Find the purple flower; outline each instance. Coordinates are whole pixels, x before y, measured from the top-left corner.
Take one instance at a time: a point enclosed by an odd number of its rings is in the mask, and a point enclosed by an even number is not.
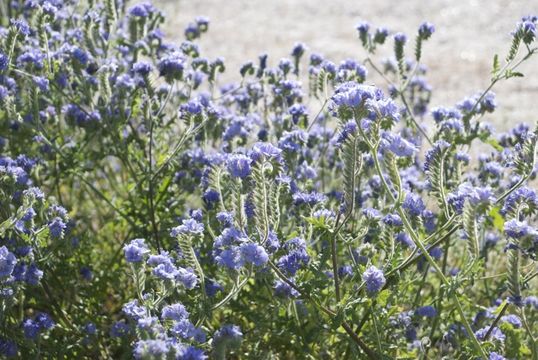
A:
[[[507,359],[503,356],[495,352],[491,352],[489,355],[488,360],[505,360]]]
[[[207,357],[204,352],[204,351],[200,349],[193,346],[188,346],[188,347],[181,349],[178,354],[179,357],[176,359],[183,360],[203,360],[207,359]]]
[[[164,358],[166,354],[170,353],[170,344],[163,340],[154,340],[151,339],[147,340],[140,340],[136,342],[133,352],[134,359]]]
[[[196,286],[198,281],[198,277],[197,276],[192,268],[188,268],[186,269],[179,267],[176,274],[176,280],[180,282],[184,285],[186,289],[192,289]]]
[[[383,223],[389,226],[398,227],[403,225],[402,221],[399,215],[397,214],[388,214],[382,219]]]
[[[16,357],[18,353],[18,347],[16,343],[14,341],[6,339],[0,337],[0,355],[2,355],[8,358]]]
[[[281,155],[282,150],[276,147],[269,143],[263,142],[259,142],[253,145],[253,151],[256,156],[264,156],[267,158],[277,158]]]
[[[434,25],[428,22],[423,22],[419,27],[419,28],[418,32],[420,37],[425,40],[429,38],[435,31],[435,29]]]
[[[189,315],[189,314],[184,305],[177,303],[178,304],[169,305],[165,306],[162,310],[161,316],[162,318],[163,319],[179,321],[186,319],[188,319]]]
[[[325,202],[327,198],[325,195],[313,191],[312,193],[297,192],[292,195],[293,200],[295,205],[298,205],[307,204],[312,206],[321,203]]]
[[[253,243],[245,243],[240,245],[240,249],[241,255],[245,261],[252,264],[256,266],[261,266],[267,263],[268,259],[269,259],[268,255],[263,247],[257,244]]]
[[[6,70],[9,62],[9,58],[4,54],[0,52],[0,71],[2,71]]]
[[[63,237],[63,234],[67,226],[66,225],[61,218],[57,217],[56,216],[48,225],[51,237],[56,239],[59,238]]]
[[[414,248],[415,246],[415,244],[407,233],[403,232],[398,232],[400,233],[396,234],[396,240],[397,242],[410,248]]]
[[[152,69],[152,65],[148,62],[144,61],[140,61],[133,64],[133,71],[137,74],[144,76],[148,75],[151,71]]]
[[[185,219],[182,221],[182,225],[172,228],[170,234],[172,237],[176,237],[181,234],[193,234],[191,235],[203,234],[204,230],[204,224],[197,221],[191,218],[192,219]]]
[[[475,187],[470,194],[469,200],[473,205],[478,206],[486,206],[491,204],[496,201],[492,191],[493,190],[489,187]]]
[[[437,314],[437,312],[435,308],[431,306],[422,306],[424,307],[420,307],[415,310],[415,314],[421,317],[435,317]]]
[[[371,294],[375,294],[381,290],[385,284],[386,280],[384,276],[383,271],[374,266],[371,266],[365,270],[362,276],[363,280],[366,285],[367,292]]]
[[[139,304],[138,300],[133,300],[123,305],[122,311],[129,317],[133,320],[137,321],[140,319],[147,317],[147,311],[145,307],[140,305]]]
[[[0,278],[6,277],[10,276],[17,262],[17,260],[14,254],[9,251],[6,247],[7,246],[3,246],[1,247],[0,248]]]
[[[408,211],[410,215],[415,216],[420,216],[425,209],[426,209],[422,199],[421,199],[419,195],[412,193],[407,193],[403,203],[403,208]]]
[[[536,230],[530,226],[524,221],[519,221],[514,219],[507,221],[504,225],[504,231],[506,235],[511,237],[517,239],[523,238],[527,236],[536,236],[538,235]]]
[[[501,321],[504,322],[508,323],[512,325],[516,328],[521,328],[522,326],[522,322],[520,318],[516,315],[512,314],[508,315],[506,315],[501,317]]]
[[[506,339],[506,337],[498,327],[494,327],[491,333],[490,338],[490,339],[502,342]],[[483,328],[476,331],[475,334],[478,340],[482,341],[485,340],[485,336],[490,328],[491,327],[487,326]]]
[[[355,28],[359,33],[360,35],[367,34],[369,30],[370,26],[369,22],[363,21],[359,23],[358,23]]]
[[[417,147],[412,143],[398,135],[390,134],[384,135],[384,147],[399,157],[406,157],[413,156],[417,150]]]
[[[407,42],[407,36],[403,33],[399,32],[395,34],[394,35],[394,39],[395,43],[403,45],[404,44]]]
[[[20,33],[26,36],[30,35],[30,28],[28,24],[25,20],[19,19],[10,19],[10,21],[11,25],[15,27]]]
[[[213,334],[213,347],[217,348],[225,346],[236,347],[241,343],[243,337],[243,333],[241,331],[240,327],[235,325],[228,324],[223,326]]]
[[[145,239],[134,239],[128,244],[124,246],[124,251],[125,257],[127,262],[141,262],[145,254],[149,253],[150,251],[145,243]]]
[[[250,174],[251,170],[250,165],[252,161],[250,158],[245,155],[241,154],[234,154],[229,156],[227,162],[226,161],[228,171],[232,177],[239,178],[246,178]]]
[[[179,80],[182,78],[185,67],[185,58],[183,54],[179,52],[175,52],[168,55],[161,59],[158,63],[158,68],[160,76],[165,77],[166,81],[170,82],[173,80]]]
[[[285,282],[281,281],[282,280],[277,280],[275,283],[274,287],[275,295],[280,297],[287,298],[294,298],[299,296],[300,295],[295,289]]]

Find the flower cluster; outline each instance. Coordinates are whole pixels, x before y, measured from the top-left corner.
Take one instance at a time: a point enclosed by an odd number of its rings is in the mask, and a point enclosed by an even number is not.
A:
[[[365,57],[333,62],[297,42],[285,58],[275,59],[264,53],[235,70],[237,82],[223,83],[224,59],[206,57],[198,41],[209,29],[209,19],[199,16],[185,27],[182,41],[170,42],[161,28],[165,15],[149,2],[93,1],[88,3],[56,0],[14,1],[1,6],[0,46],[0,356],[18,358],[102,358],[131,356],[137,359],[278,358],[316,357],[339,358],[457,358],[498,359],[537,356],[538,301],[534,295],[538,249],[538,198],[535,189],[538,130],[524,123],[498,135],[486,119],[500,107],[492,90],[501,81],[521,76],[519,66],[536,54],[536,16],[525,16],[515,27],[510,50],[503,60],[494,56],[491,86],[452,105],[429,108],[432,91],[421,54],[435,38],[435,26],[427,21],[419,25],[414,36],[361,22],[356,27]],[[395,56],[377,60],[377,50],[391,41]],[[385,79],[386,85],[373,85],[374,77]]]

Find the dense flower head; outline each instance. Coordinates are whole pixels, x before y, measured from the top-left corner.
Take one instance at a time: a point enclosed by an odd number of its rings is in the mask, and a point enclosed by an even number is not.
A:
[[[256,266],[261,266],[265,264],[269,258],[267,253],[264,248],[260,245],[253,243],[245,243],[240,245],[240,251],[242,256],[245,261],[252,264]]]
[[[494,327],[491,332],[490,337],[493,340],[501,342],[505,342],[506,336],[498,327]],[[486,327],[480,329],[475,332],[475,335],[478,340],[485,340],[485,336],[489,330],[490,326],[486,326]]]
[[[367,291],[371,294],[375,294],[381,290],[385,284],[386,280],[383,271],[374,266],[370,266],[370,267],[366,269],[362,275],[363,281],[365,282]]]
[[[176,80],[180,80],[183,74],[185,67],[185,58],[182,54],[178,52],[174,52],[162,58],[158,63],[158,69],[161,76],[165,77],[167,81]]]
[[[0,278],[4,278],[10,276],[14,269],[17,262],[17,260],[14,254],[9,251],[6,247],[7,246],[4,246],[0,247]]]
[[[394,41],[397,43],[401,44],[405,44],[407,41],[407,36],[403,33],[399,32],[395,34],[394,35]]]
[[[419,27],[419,28],[418,32],[420,37],[424,39],[428,39],[435,31],[435,29],[434,25],[428,22],[423,22]]]
[[[412,193],[407,193],[404,200],[403,205],[404,209],[408,211],[412,216],[420,216],[422,213],[426,208],[422,199],[418,194]]]
[[[251,167],[252,159],[245,155],[241,154],[234,154],[229,156],[227,160],[227,168],[229,172],[232,177],[241,178],[245,178],[249,175],[251,171]]]
[[[423,306],[418,308],[414,311],[417,316],[426,317],[434,317],[437,315],[437,311],[434,307],[430,306]]]
[[[418,149],[417,149],[416,145],[407,140],[400,135],[394,134],[384,133],[382,147],[390,151],[395,155],[399,157],[406,157],[413,156]]]
[[[171,229],[170,236],[175,237],[181,234],[185,234],[196,235],[204,233],[204,224],[195,219],[191,218],[189,219],[184,219],[180,225]]]
[[[519,221],[514,219],[507,221],[504,225],[504,231],[506,235],[516,239],[519,239],[525,237],[530,236],[534,238],[538,237],[538,231],[531,226],[530,226],[524,221]]]
[[[138,262],[142,262],[144,256],[150,252],[150,251],[146,244],[144,239],[133,239],[129,244],[125,245],[123,249],[125,256],[127,262],[131,262],[133,263]]]

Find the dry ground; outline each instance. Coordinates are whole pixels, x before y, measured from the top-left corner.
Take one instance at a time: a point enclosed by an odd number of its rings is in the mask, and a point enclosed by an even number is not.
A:
[[[361,20],[366,20],[375,26],[383,25],[394,31],[402,31],[413,35],[421,21],[428,20],[436,25],[437,31],[426,45],[424,62],[430,69],[429,81],[434,89],[432,105],[451,105],[465,96],[488,86],[493,54],[498,53],[503,57],[508,50],[510,38],[509,34],[522,15],[538,14],[538,0],[515,1],[491,0],[452,1],[446,0],[425,1],[417,0],[400,1],[388,0],[201,0],[156,0],[155,4],[164,11],[167,18],[165,32],[169,39],[181,39],[184,26],[198,15],[208,16],[211,20],[210,31],[200,42],[204,54],[210,57],[224,56],[228,67],[228,79],[234,77],[240,64],[247,60],[255,60],[260,53],[267,52],[273,65],[282,57],[287,56],[294,43],[298,41],[304,42],[310,50],[321,53],[336,62],[349,57],[363,59],[365,55],[358,41],[354,25]],[[504,130],[511,124],[522,121],[532,123],[538,120],[538,56],[520,68],[527,76],[523,79],[511,79],[495,88],[498,102],[503,108],[490,117],[498,130]]]

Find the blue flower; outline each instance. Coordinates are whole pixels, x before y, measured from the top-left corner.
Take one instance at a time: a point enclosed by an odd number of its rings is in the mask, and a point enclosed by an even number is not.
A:
[[[419,195],[412,193],[407,193],[403,203],[403,208],[408,211],[410,215],[415,216],[420,216],[425,209],[426,209],[422,199],[421,199]]]
[[[185,219],[182,221],[182,225],[172,228],[170,234],[172,237],[176,237],[181,234],[190,234],[194,235],[203,234],[204,230],[204,224],[197,221],[191,218],[192,219]]]
[[[252,264],[256,266],[262,266],[266,264],[269,259],[268,255],[263,247],[257,244],[253,243],[245,243],[240,245],[240,251],[244,261]]]
[[[425,40],[429,38],[435,31],[435,29],[434,25],[428,22],[423,22],[419,27],[419,28],[418,32],[420,37]]]
[[[215,332],[213,336],[213,346],[216,348],[223,346],[229,346],[233,347],[237,346],[241,343],[243,335],[239,326],[235,325],[227,324],[228,325],[223,325],[220,329]]]
[[[491,204],[496,201],[492,191],[493,190],[489,187],[477,187],[473,189],[473,190],[470,194],[469,200],[473,205],[478,206],[478,205],[482,206],[486,206]]]
[[[178,304],[169,305],[165,306],[162,310],[162,314],[161,315],[163,319],[179,321],[186,319],[188,319],[189,315],[189,314],[184,305],[177,303]]]
[[[228,171],[232,177],[239,178],[245,178],[250,175],[251,169],[250,165],[252,161],[250,158],[245,155],[241,154],[234,154],[229,156],[227,162],[226,161]]]
[[[0,54],[0,71],[2,71],[6,70],[9,63],[9,59],[5,54],[1,53]]]
[[[7,277],[11,275],[17,262],[17,260],[14,254],[9,251],[6,247],[7,246],[3,246],[1,247],[0,248],[0,278]]]
[[[40,332],[40,328],[38,323],[31,319],[27,319],[23,322],[22,327],[23,325],[24,336],[28,339],[30,339],[35,340],[39,334]]]
[[[500,342],[504,342],[506,338],[506,337],[498,327],[494,327],[491,332],[490,339],[495,340]],[[483,328],[476,331],[475,334],[478,340],[482,341],[485,340],[485,336],[489,330],[490,326],[487,326]]]
[[[123,247],[125,256],[127,262],[142,262],[144,255],[150,252],[146,244],[145,243],[144,239],[134,239],[128,244]]]
[[[362,276],[362,278],[366,285],[367,292],[371,294],[375,294],[381,290],[385,284],[386,280],[384,276],[383,271],[374,266],[371,266],[365,270]]]
[[[216,254],[215,259],[216,263],[220,266],[226,267],[230,269],[236,270],[242,267],[244,263],[244,261],[237,246],[232,247],[221,251],[217,256]]]
[[[2,355],[6,357],[7,358],[16,357],[18,353],[18,349],[17,345],[14,341],[6,339],[0,337],[0,355]]]
[[[207,359],[207,357],[204,352],[204,351],[200,349],[193,346],[189,346],[189,347],[183,349],[179,352],[178,357],[179,355],[178,360],[203,360]]]
[[[394,35],[394,39],[395,43],[404,45],[407,41],[407,36],[403,33],[399,32],[395,34]]]
[[[166,56],[160,60],[157,64],[160,76],[165,77],[166,81],[170,82],[174,80],[179,80],[182,78],[185,67],[185,58],[183,54],[179,52],[175,52]]]
[[[111,327],[110,332],[110,336],[113,338],[122,337],[130,333],[130,328],[128,324],[127,324],[123,321],[116,321]]]
[[[160,358],[164,358],[166,354],[170,353],[170,344],[163,340],[156,340],[151,339],[147,340],[140,340],[136,342],[133,352],[134,359]]]
[[[155,9],[150,3],[146,2],[146,3],[137,4],[133,6],[128,9],[128,13],[130,16],[143,18],[149,16],[149,14],[155,11]]]
[[[403,223],[399,215],[397,214],[387,214],[382,220],[384,224],[389,225],[387,226],[399,227],[403,225]]]
[[[62,238],[65,230],[67,226],[66,225],[61,218],[57,217],[56,216],[48,225],[51,237],[56,239],[58,238]]]
[[[95,335],[97,332],[97,328],[95,324],[91,322],[89,322],[85,324],[83,328],[84,332],[85,332],[90,335]]]
[[[11,25],[15,27],[20,33],[26,36],[30,35],[30,28],[28,24],[25,20],[19,19],[10,19],[10,21]]]
[[[314,191],[313,191],[309,193],[301,192],[297,192],[292,195],[293,200],[295,205],[298,205],[307,204],[311,206],[321,203],[325,202],[328,198],[323,194],[318,193]]]
[[[491,352],[489,355],[488,360],[505,360],[507,359],[503,356],[495,352]]]
[[[516,328],[521,328],[522,326],[522,322],[520,318],[516,315],[512,314],[508,315],[506,315],[501,317],[501,321],[504,322],[508,323],[512,325]]]
[[[355,26],[355,27],[357,31],[358,31],[360,35],[367,34],[369,30],[370,26],[370,24],[369,23],[365,21],[362,21]]]
[[[417,150],[417,147],[412,143],[405,139],[399,135],[389,134],[385,133],[383,144],[383,148],[387,149],[399,157],[406,157],[413,156]]]
[[[282,280],[277,280],[275,283],[274,287],[275,295],[280,297],[287,298],[294,298],[299,296],[299,294],[295,289],[285,282],[281,281]]]
[[[403,232],[398,232],[400,233],[396,234],[396,241],[410,248],[415,248],[415,244],[407,233]]]
[[[198,282],[198,278],[193,269],[189,268],[185,269],[180,267],[177,270],[176,276],[176,280],[180,282],[184,285],[186,289],[192,289],[196,286]]]
[[[519,221],[514,219],[507,221],[504,225],[504,231],[506,235],[511,237],[517,239],[523,238],[529,236],[537,236],[538,234],[536,230],[532,227],[528,225],[526,221]]]
[[[133,320],[136,321],[143,318],[147,317],[148,313],[147,314],[147,309],[143,306],[139,305],[139,301],[135,299],[123,305],[122,311]]]
[[[415,310],[415,314],[422,317],[435,317],[437,314],[437,312],[435,308],[431,306],[422,306],[424,307],[420,307]]]
[[[148,75],[151,71],[152,69],[152,65],[148,62],[144,61],[140,61],[133,64],[133,71],[137,74],[144,76]]]
[[[256,157],[263,156],[267,158],[278,158],[282,152],[282,150],[276,147],[269,143],[263,142],[259,142],[253,145],[253,152]]]

